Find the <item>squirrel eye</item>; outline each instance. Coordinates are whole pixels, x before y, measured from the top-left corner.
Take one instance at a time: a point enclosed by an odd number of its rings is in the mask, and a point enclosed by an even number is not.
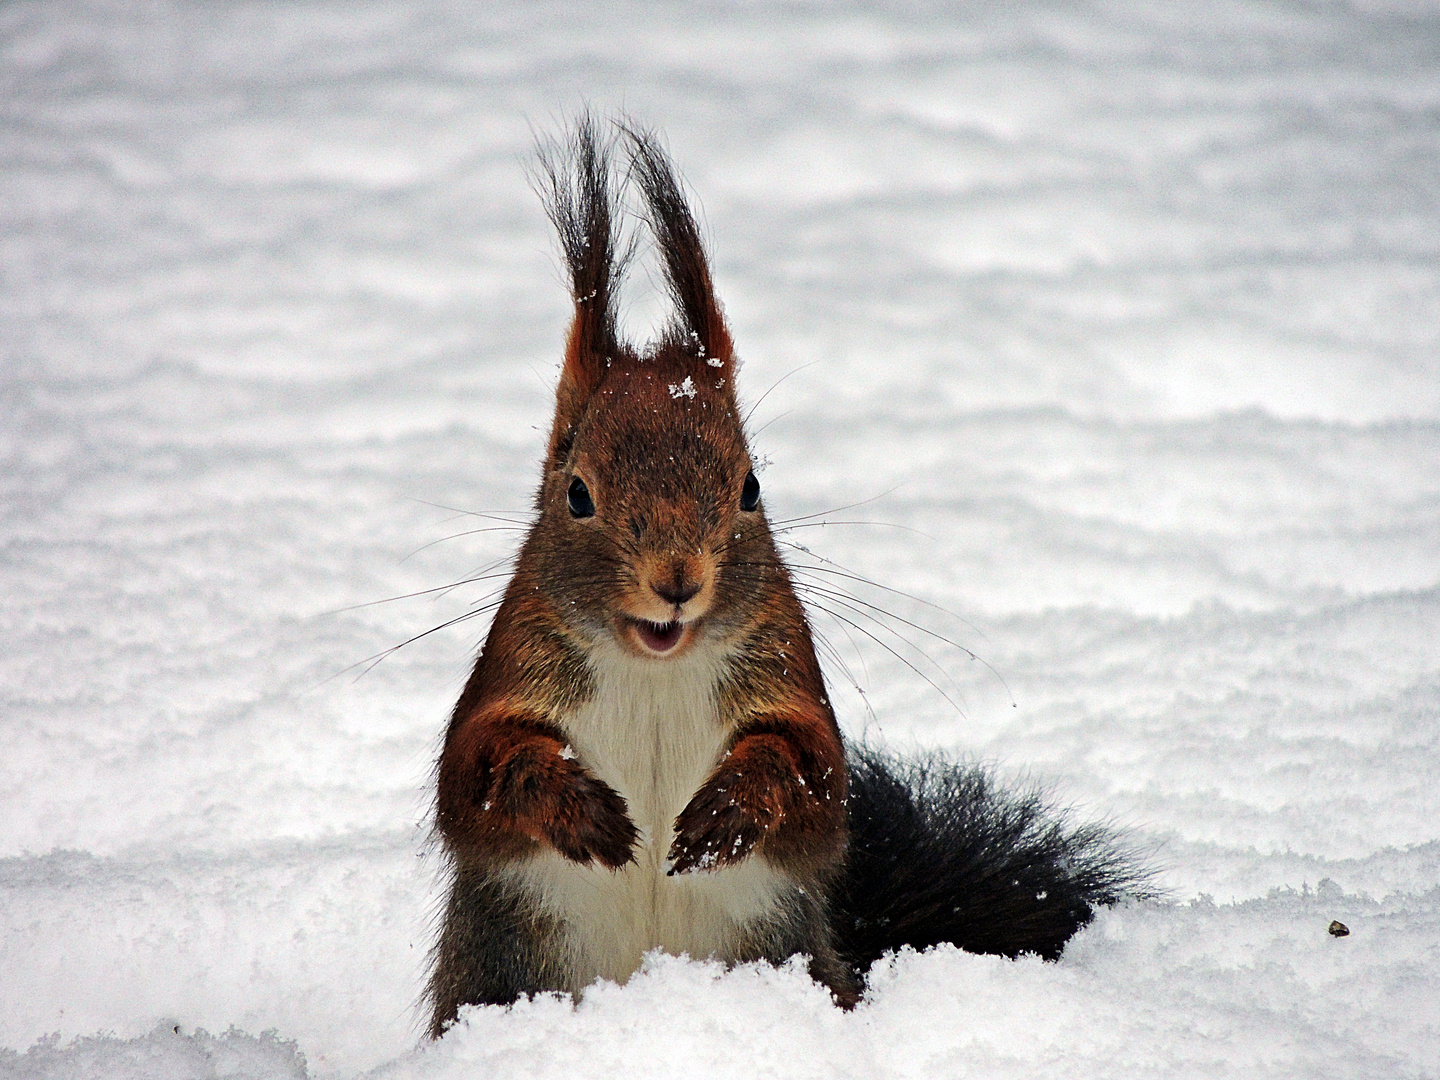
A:
[[[595,515],[596,509],[592,498],[585,483],[578,476],[573,478],[567,493],[567,502],[569,511],[573,517],[581,518],[591,517]]]
[[[743,484],[740,503],[741,510],[748,512],[756,510],[758,506],[760,495],[760,485],[753,471],[748,471]]]

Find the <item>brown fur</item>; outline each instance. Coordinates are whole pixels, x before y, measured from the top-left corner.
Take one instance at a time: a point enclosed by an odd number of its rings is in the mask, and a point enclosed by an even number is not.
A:
[[[545,155],[541,182],[566,255],[575,301],[534,522],[474,670],[452,714],[438,768],[436,825],[456,871],[431,979],[432,1032],[438,1035],[463,1003],[513,1000],[518,993],[572,988],[561,943],[565,928],[506,873],[549,848],[575,863],[617,868],[633,862],[639,835],[624,797],[574,753],[566,724],[596,692],[596,650],[615,646],[659,670],[697,649],[725,657],[713,694],[725,750],[676,818],[668,845],[669,874],[710,873],[759,858],[789,882],[767,915],[738,928],[724,960],[779,959],[801,950],[813,956],[812,971],[847,1005],[856,999],[854,977],[836,958],[822,897],[846,847],[844,752],[803,613],[761,508],[742,511],[741,491],[752,464],[735,398],[735,358],[697,230],[666,158],[649,135],[624,129],[634,177],[645,199],[678,314],[659,342],[641,353],[616,337],[614,288],[625,260],[615,254],[615,182],[595,124],[584,119],[567,150]],[[673,649],[661,656],[645,645],[643,626],[677,623],[683,625]],[[568,492],[577,477],[587,487],[597,512],[577,518],[567,506]]]

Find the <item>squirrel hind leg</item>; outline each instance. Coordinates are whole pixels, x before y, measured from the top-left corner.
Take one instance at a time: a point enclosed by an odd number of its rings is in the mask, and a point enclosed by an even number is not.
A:
[[[1034,791],[999,791],[987,770],[934,757],[903,762],[873,751],[850,748],[849,847],[845,868],[831,891],[832,922],[840,953],[862,976],[879,957],[903,946],[923,949],[946,941],[970,952],[1015,956],[1030,952],[1054,960],[1072,935],[1093,919],[1095,908],[1150,895],[1147,873],[1124,851],[1115,833],[1101,825],[1071,825]]]
[[[833,924],[826,907],[818,898],[825,892],[820,881],[811,881],[805,885],[793,888],[781,897],[771,912],[746,926],[732,946],[727,960],[732,964],[760,960],[779,965],[798,953],[809,957],[807,968],[811,978],[829,990],[836,1004],[847,1011],[860,1002],[863,985],[852,964],[841,955],[834,938]]]
[[[550,990],[570,990],[562,960],[564,953],[558,922],[540,912],[534,901],[484,869],[457,865],[432,958],[432,968],[426,991],[431,1013],[429,1036],[438,1039],[456,1019],[461,1006],[479,1004],[510,1004],[523,995]]]

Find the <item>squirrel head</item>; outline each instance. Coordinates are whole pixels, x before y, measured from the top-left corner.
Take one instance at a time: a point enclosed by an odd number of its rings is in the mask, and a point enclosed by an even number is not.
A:
[[[567,628],[591,640],[609,636],[630,654],[663,661],[686,654],[702,640],[722,641],[752,621],[769,593],[790,587],[768,529],[736,399],[734,350],[711,280],[699,233],[668,159],[651,134],[620,126],[630,161],[629,177],[642,194],[676,313],[657,341],[640,351],[619,339],[614,293],[633,247],[617,253],[618,186],[609,160],[614,142],[601,144],[592,118],[582,118],[567,144],[542,149],[539,184],[561,241],[575,304],[557,396],[536,523],[527,546],[539,588]]]

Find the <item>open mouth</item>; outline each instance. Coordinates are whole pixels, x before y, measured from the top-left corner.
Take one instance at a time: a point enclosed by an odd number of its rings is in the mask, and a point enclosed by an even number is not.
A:
[[[677,621],[657,623],[646,620],[632,619],[630,621],[643,645],[650,651],[663,654],[672,650],[680,641],[684,634],[684,625]]]

